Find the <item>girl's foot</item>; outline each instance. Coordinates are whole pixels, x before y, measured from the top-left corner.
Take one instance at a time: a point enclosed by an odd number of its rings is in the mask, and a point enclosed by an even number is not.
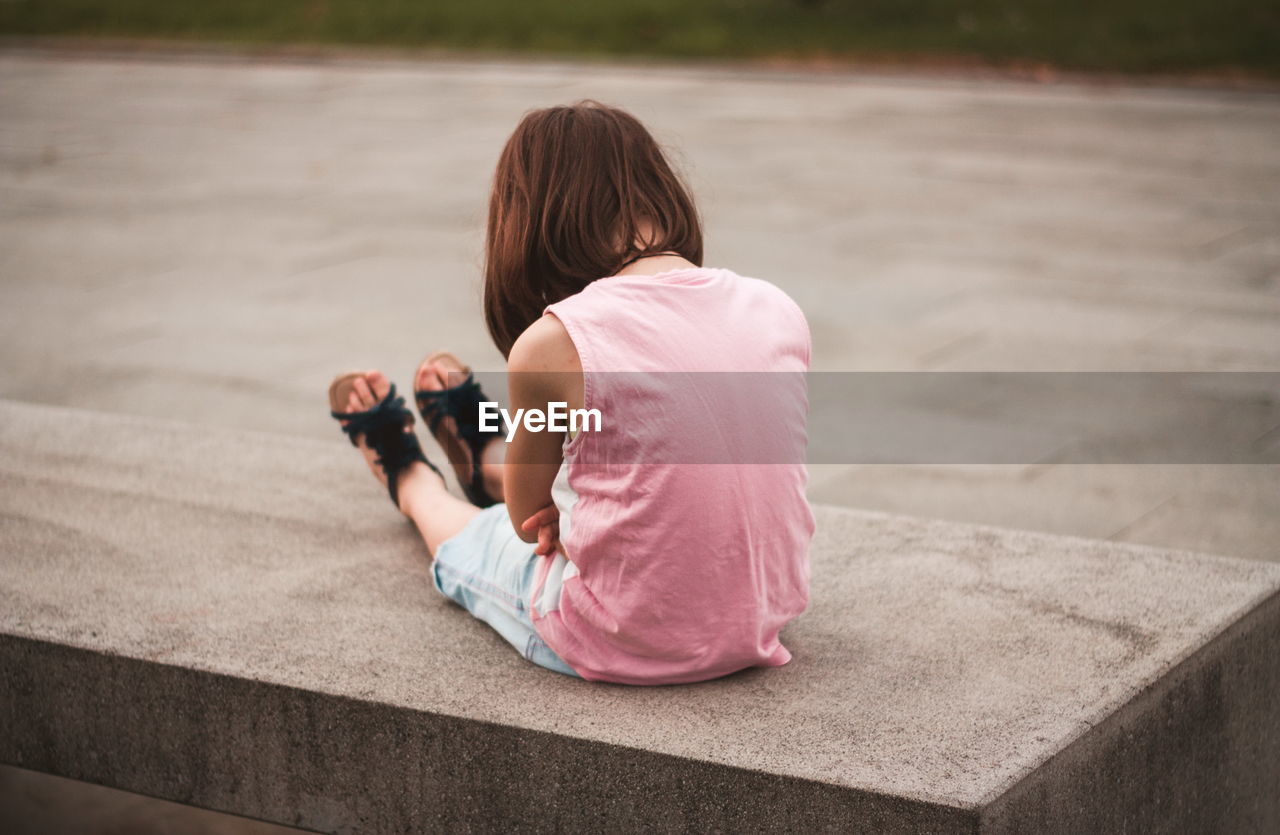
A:
[[[423,488],[440,489],[444,486],[443,476],[431,466],[421,461],[410,461],[400,471],[396,480],[397,507],[408,516],[408,498],[420,493]],[[376,407],[391,391],[391,383],[380,371],[371,370],[353,379],[347,402],[341,405],[344,412],[364,412]],[[388,479],[378,453],[368,445],[366,437],[362,434],[356,437],[355,444],[361,452],[374,476],[384,487],[388,487]],[[412,434],[412,418],[410,414],[404,432]],[[344,426],[350,421],[338,420]]]
[[[496,490],[487,460],[497,435],[481,439],[475,447],[465,439],[456,419],[443,412],[431,429],[434,437],[444,451],[460,484],[466,489],[474,483],[476,471],[481,471],[487,501],[477,502],[485,505],[502,500],[499,475]],[[428,391],[441,391],[462,385],[470,372],[454,355],[444,352],[439,352],[424,359],[416,372],[414,384],[415,392]],[[480,459],[478,468],[474,457],[477,453]]]

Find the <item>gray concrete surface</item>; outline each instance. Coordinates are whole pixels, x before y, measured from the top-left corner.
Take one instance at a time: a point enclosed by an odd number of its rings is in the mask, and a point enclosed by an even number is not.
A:
[[[525,109],[592,96],[630,108],[674,148],[707,216],[707,262],[773,280],[798,298],[813,327],[815,368],[830,370],[1278,370],[1280,362],[1280,95],[1022,84],[565,64],[288,62],[71,57],[10,49],[0,62],[0,397],[327,438],[333,434],[321,404],[326,383],[336,370],[378,364],[403,381],[424,352],[449,346],[483,368],[499,363],[480,326],[478,277],[487,185],[501,145]],[[829,503],[1271,559],[1280,540],[1280,468],[1274,467],[827,467],[814,469],[813,499]],[[1264,427],[1258,444],[1280,442]]]
[[[344,443],[4,401],[0,414],[0,762],[294,825],[350,831],[466,823],[489,829],[518,822],[541,828],[867,828],[879,831],[1093,831],[1120,827],[1147,831],[1177,822],[1222,831],[1280,826],[1280,720],[1272,697],[1280,681],[1280,565],[827,507],[820,509],[810,610],[783,633],[795,657],[790,665],[676,689],[591,685],[535,668],[430,587],[426,551]]]

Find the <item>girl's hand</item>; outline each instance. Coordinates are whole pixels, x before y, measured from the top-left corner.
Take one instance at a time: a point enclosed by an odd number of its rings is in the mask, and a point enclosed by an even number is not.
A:
[[[537,530],[537,542],[535,548],[535,554],[549,556],[560,550],[558,518],[560,514],[554,504],[548,504],[536,512],[522,523],[521,529],[526,532]]]

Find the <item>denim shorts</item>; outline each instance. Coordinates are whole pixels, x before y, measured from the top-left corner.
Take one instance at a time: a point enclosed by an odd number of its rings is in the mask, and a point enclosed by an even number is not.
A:
[[[530,614],[534,578],[539,558],[534,552],[534,546],[517,537],[504,503],[483,509],[471,519],[462,531],[439,546],[432,567],[433,582],[437,590],[466,609],[475,617],[487,623],[528,660],[545,668],[571,676],[578,674],[535,633]]]

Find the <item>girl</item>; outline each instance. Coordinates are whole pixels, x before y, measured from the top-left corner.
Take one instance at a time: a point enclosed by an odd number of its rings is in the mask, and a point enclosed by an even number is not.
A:
[[[637,684],[685,683],[719,677],[747,667],[785,664],[791,657],[777,633],[807,606],[813,516],[805,496],[806,471],[801,456],[755,461],[754,438],[804,450],[809,333],[802,312],[783,292],[766,282],[702,264],[702,233],[694,203],[648,131],[627,112],[590,100],[527,112],[500,155],[489,206],[483,308],[489,332],[508,363],[509,413],[557,404],[600,412],[601,419],[572,433],[518,428],[509,445],[480,427],[480,402],[487,400],[466,366],[449,353],[432,354],[420,364],[413,388],[419,411],[451,460],[468,501],[453,497],[417,442],[412,415],[385,376],[375,370],[339,376],[330,388],[331,412],[426,541],[436,588],[493,627],[532,662],[590,680]],[[752,372],[787,372],[762,389]]]

